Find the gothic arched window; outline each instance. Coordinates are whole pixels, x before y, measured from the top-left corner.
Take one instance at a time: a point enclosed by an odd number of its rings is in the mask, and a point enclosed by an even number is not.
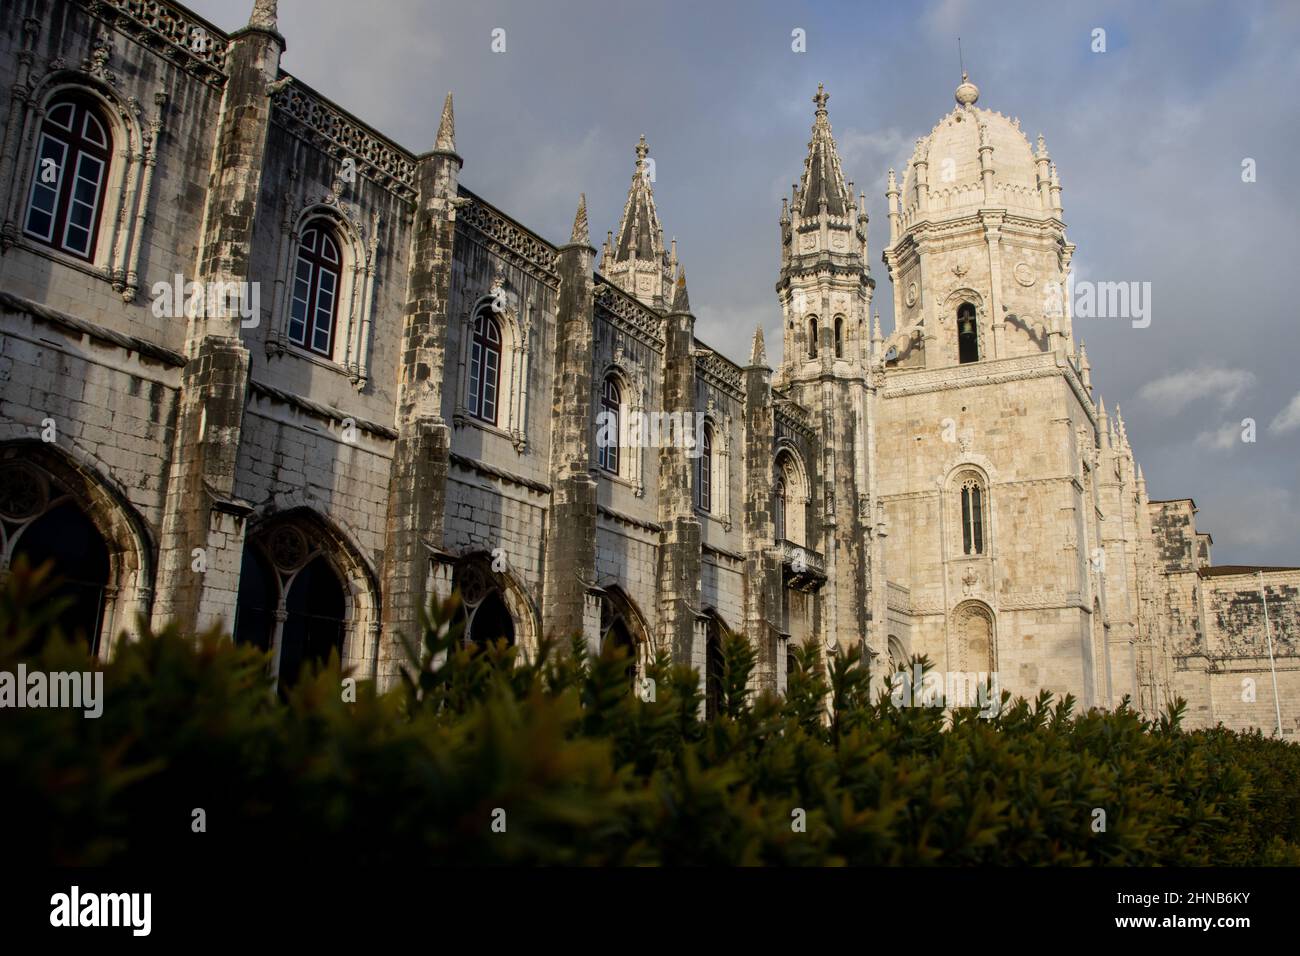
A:
[[[725,664],[723,642],[725,627],[715,613],[709,613],[706,630],[705,685],[705,709],[706,719],[712,720],[718,716],[721,707],[723,674]]]
[[[481,652],[498,639],[514,646],[516,638],[514,619],[506,603],[501,583],[482,561],[473,558],[457,568],[453,580],[453,586],[460,593],[465,621],[464,641],[466,645],[475,645]]]
[[[778,477],[776,484],[774,498],[774,513],[775,539],[779,541],[786,539],[786,510],[787,506],[786,487],[784,478]]]
[[[110,555],[103,537],[85,512],[66,497],[61,503],[54,505],[25,527],[11,556],[11,561],[24,555],[33,568],[52,561],[56,585],[50,600],[67,602],[55,620],[64,636],[82,642],[97,657],[99,653],[106,595],[110,580]]]
[[[711,426],[706,423],[702,431],[701,444],[701,451],[696,463],[697,472],[696,479],[697,508],[706,513],[711,512],[712,502],[713,433]]]
[[[473,330],[470,364],[469,387],[467,400],[469,413],[479,420],[495,425],[497,421],[497,410],[501,356],[501,330],[496,320],[487,308],[481,308],[476,315]]]
[[[324,219],[316,219],[307,224],[298,243],[288,335],[290,341],[326,358],[332,358],[342,262],[340,247],[333,230]]]
[[[89,97],[77,94],[66,94],[57,98],[48,108],[41,126],[23,232],[43,244],[86,260],[92,260],[102,211],[105,181],[112,151],[112,142],[101,112]]]
[[[970,475],[961,481],[960,489],[963,553],[968,555],[983,554],[985,549],[984,522],[984,494],[982,484],[976,476]]]
[[[271,655],[271,672],[280,691],[296,684],[305,664],[323,666],[333,653],[342,658],[348,609],[345,584],[316,541],[301,527],[289,521],[257,534],[244,546],[237,599],[234,629],[234,642],[252,644]]]
[[[834,345],[836,358],[843,358],[843,316],[837,316],[834,321]]]
[[[809,358],[816,358],[818,353],[818,344],[817,342],[818,328],[817,318],[814,316],[809,319],[808,332],[808,354]]]
[[[964,364],[975,362],[979,360],[979,348],[975,306],[969,303],[963,303],[958,309],[957,320],[959,363]]]
[[[619,474],[619,451],[621,390],[616,376],[611,373],[604,378],[600,407],[601,416],[598,426],[598,460],[601,468],[615,475]]]

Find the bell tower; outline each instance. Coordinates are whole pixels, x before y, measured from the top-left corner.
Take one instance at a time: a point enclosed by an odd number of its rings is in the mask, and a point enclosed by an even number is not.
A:
[[[817,436],[815,460],[806,463],[811,482],[813,528],[808,544],[822,553],[829,583],[823,591],[816,629],[826,647],[852,648],[869,637],[873,589],[870,555],[869,382],[872,342],[869,314],[874,285],[867,262],[867,217],[864,195],[855,202],[851,183],[846,182],[828,118],[828,94],[820,83],[814,99],[815,115],[802,174],[780,213],[781,271],[775,288],[782,308],[784,353],[773,383],[777,405],[784,401],[800,406],[807,413]]]

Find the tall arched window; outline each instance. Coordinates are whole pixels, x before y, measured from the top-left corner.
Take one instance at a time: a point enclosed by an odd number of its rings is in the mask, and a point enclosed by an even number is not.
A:
[[[297,253],[289,328],[290,341],[315,353],[332,358],[342,260],[338,241],[332,229],[324,219],[310,221],[303,231]]]
[[[834,321],[834,345],[836,358],[843,358],[843,316],[837,316]]]
[[[501,331],[497,321],[487,308],[481,308],[476,315],[471,346],[469,385],[467,400],[469,413],[479,420],[495,425],[497,421],[497,410],[501,356]]]
[[[958,308],[957,319],[959,363],[964,364],[975,362],[979,360],[979,348],[975,306],[969,303],[964,303]]]
[[[92,260],[102,212],[104,188],[112,146],[107,126],[98,107],[85,94],[62,94],[49,106],[41,126],[31,187],[24,223],[24,233],[41,243],[86,260]]]
[[[776,484],[774,498],[774,514],[775,536],[777,541],[786,540],[786,510],[787,506],[786,485],[783,477],[778,477]]]
[[[960,493],[963,545],[963,553],[968,555],[984,553],[984,498],[983,489],[979,479],[972,475],[963,480],[960,487]]]
[[[817,342],[818,328],[817,318],[814,316],[809,319],[808,330],[808,354],[809,358],[816,358],[818,353],[818,344]]]
[[[601,411],[601,418],[597,432],[598,442],[598,460],[601,468],[615,475],[619,474],[619,451],[621,391],[617,378],[611,373],[604,378],[600,407]]]
[[[713,435],[712,428],[707,422],[704,426],[701,442],[701,452],[696,462],[696,486],[697,506],[702,512],[710,513],[712,505],[712,475],[713,453]]]
[[[716,614],[709,613],[706,630],[705,682],[705,718],[711,720],[717,717],[720,711],[723,675],[725,664],[723,644],[724,626]]]

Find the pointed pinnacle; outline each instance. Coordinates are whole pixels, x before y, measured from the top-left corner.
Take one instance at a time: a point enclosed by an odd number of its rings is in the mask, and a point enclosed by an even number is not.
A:
[[[690,313],[690,307],[686,283],[685,270],[683,265],[679,270],[675,285],[675,292],[672,304],[672,311],[676,313]]]
[[[277,0],[255,0],[254,6],[248,22],[248,26],[262,29],[277,30]]]
[[[455,152],[454,135],[454,120],[452,94],[449,90],[446,96],[443,107],[435,141],[435,150],[447,152]]]
[[[767,361],[766,355],[764,338],[761,326],[756,329],[753,339],[750,361],[750,366],[765,366]]]
[[[590,245],[590,238],[585,193],[581,193],[570,239],[570,244],[577,244]]]

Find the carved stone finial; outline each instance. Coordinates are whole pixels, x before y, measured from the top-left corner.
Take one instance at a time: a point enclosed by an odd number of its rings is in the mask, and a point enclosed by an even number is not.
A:
[[[955,99],[959,106],[966,108],[973,105],[978,101],[979,93],[978,87],[973,83],[969,81],[967,73],[963,70],[962,77],[962,82],[957,88],[955,92]]]
[[[590,245],[589,229],[585,193],[581,193],[569,243]]]
[[[649,149],[644,133],[640,137],[635,149],[638,167],[643,166],[648,155]]]
[[[817,105],[816,114],[823,117],[827,112],[826,104],[831,95],[824,91],[824,85],[819,82],[817,94],[813,98],[813,102]]]
[[[761,366],[766,365],[767,360],[766,355],[764,338],[761,326],[756,329],[753,339],[750,362],[750,366]]]
[[[252,12],[247,26],[264,29],[278,30],[277,0],[255,0]]]
[[[449,152],[455,152],[454,135],[454,119],[452,94],[449,90],[445,98],[440,121],[435,140],[435,150]]]

